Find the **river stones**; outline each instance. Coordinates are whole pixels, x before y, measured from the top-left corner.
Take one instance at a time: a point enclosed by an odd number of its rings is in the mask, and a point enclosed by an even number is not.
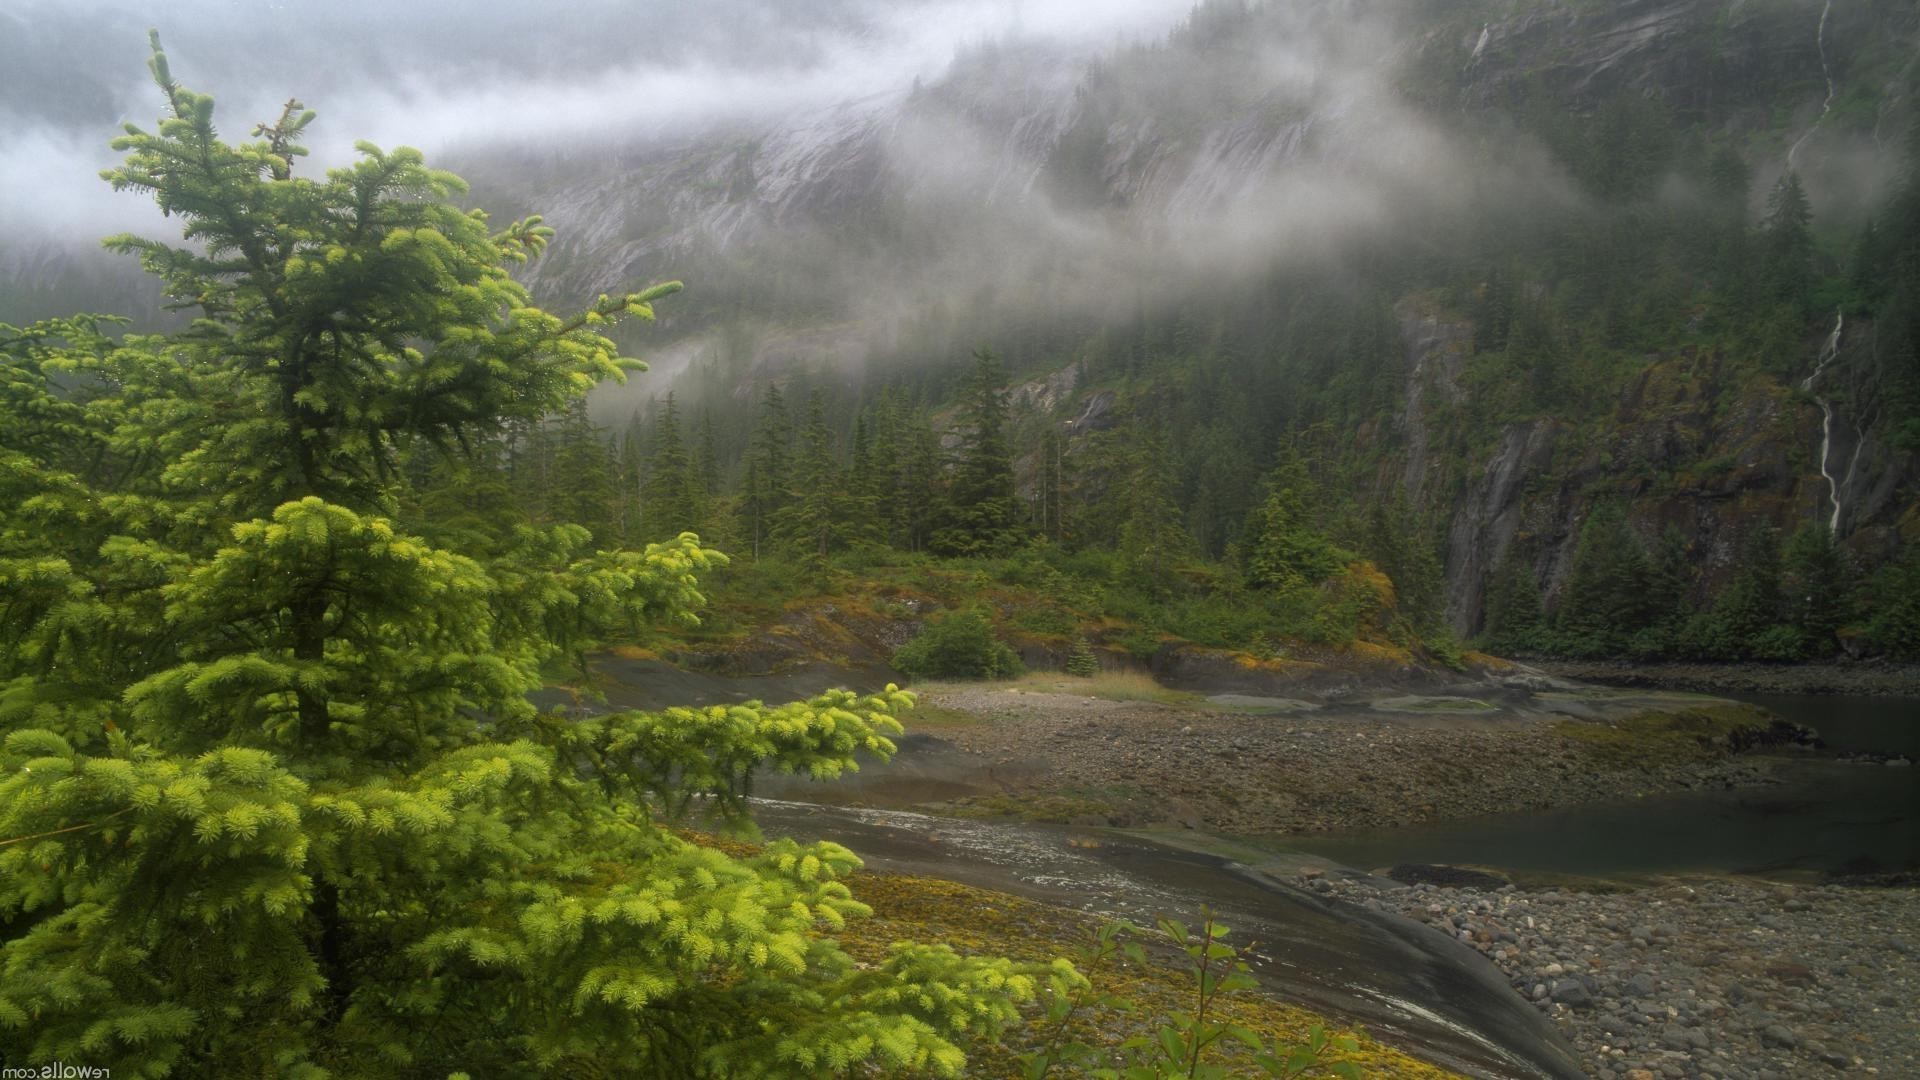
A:
[[[1879,1077],[1920,1077],[1920,958],[1899,934],[1920,923],[1920,888],[1772,885],[1750,879],[1702,879],[1605,894],[1456,887],[1425,882],[1383,888],[1374,880],[1328,876],[1333,895],[1415,919],[1475,945],[1519,993],[1554,1020],[1586,1060],[1588,1074],[1612,1080],[1766,1080],[1826,1075],[1830,1069]]]

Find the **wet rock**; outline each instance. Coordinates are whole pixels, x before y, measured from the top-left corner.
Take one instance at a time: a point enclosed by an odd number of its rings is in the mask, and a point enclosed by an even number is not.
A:
[[[1387,875],[1394,880],[1407,884],[1425,884],[1452,887],[1466,887],[1492,889],[1509,884],[1505,878],[1495,874],[1448,865],[1404,864],[1392,868]]]
[[[1777,1024],[1771,1024],[1762,1029],[1760,1036],[1760,1040],[1763,1046],[1773,1047],[1785,1049],[1794,1049],[1799,1043],[1799,1039],[1795,1032],[1783,1025]]]
[[[1576,1009],[1586,1009],[1594,1007],[1594,999],[1590,990],[1578,979],[1563,979],[1554,984],[1551,994],[1552,1001]]]

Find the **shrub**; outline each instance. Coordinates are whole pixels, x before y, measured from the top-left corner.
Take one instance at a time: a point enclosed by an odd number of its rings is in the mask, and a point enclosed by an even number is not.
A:
[[[1083,637],[1078,637],[1074,641],[1069,651],[1065,664],[1067,674],[1079,677],[1090,677],[1098,673],[1100,665],[1088,641]]]
[[[995,636],[991,625],[983,615],[973,610],[949,614],[929,622],[915,638],[895,651],[892,660],[898,670],[916,678],[1005,678],[1020,674],[1023,668],[1016,654]]]

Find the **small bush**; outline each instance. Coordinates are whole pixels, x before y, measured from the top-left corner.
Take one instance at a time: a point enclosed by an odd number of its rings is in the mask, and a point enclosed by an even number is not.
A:
[[[1116,637],[1113,641],[1137,659],[1148,662],[1159,652],[1163,640],[1162,635],[1150,629],[1142,628],[1129,631]]]
[[[1091,677],[1099,672],[1100,664],[1089,643],[1083,636],[1074,640],[1065,662],[1065,669],[1067,674],[1079,677]]]
[[[1020,674],[1023,669],[1017,655],[994,635],[993,628],[984,616],[977,612],[967,611],[950,614],[930,621],[915,638],[895,651],[892,660],[894,667],[903,673],[916,678],[1007,678]]]
[[[1040,605],[1020,610],[1011,617],[1012,626],[1029,633],[1057,637],[1063,637],[1074,633],[1078,624],[1072,613],[1052,605]]]

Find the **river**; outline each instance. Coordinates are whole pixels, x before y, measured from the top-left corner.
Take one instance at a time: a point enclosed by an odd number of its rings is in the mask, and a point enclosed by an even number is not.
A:
[[[1920,768],[1871,762],[1845,763],[1824,756],[1782,769],[1780,784],[1763,788],[1699,791],[1390,830],[1358,831],[1296,839],[1287,844],[1357,868],[1384,867],[1407,863],[1479,864],[1511,872],[1618,877],[1680,872],[1732,872],[1798,876],[1840,873],[1880,873],[1920,869]],[[1833,750],[1851,754],[1920,756],[1920,701],[1884,697],[1745,697],[1819,733]]]
[[[970,821],[892,810],[833,807],[798,802],[756,799],[755,817],[768,834],[837,841],[857,851],[871,868],[947,878],[1139,922],[1166,915],[1194,921],[1204,906],[1234,931],[1236,941],[1260,943],[1246,958],[1262,981],[1281,996],[1346,1022],[1363,1024],[1377,1038],[1469,1075],[1500,1078],[1581,1077],[1572,1049],[1548,1020],[1514,993],[1495,969],[1470,948],[1410,919],[1327,900],[1283,882],[1292,867],[1282,857],[1270,865],[1250,864],[1107,833],[1093,836],[1067,828]]]
[[[1204,905],[1242,936],[1264,944],[1248,957],[1265,984],[1278,995],[1344,1021],[1363,1024],[1383,1040],[1470,1075],[1500,1078],[1582,1076],[1564,1036],[1472,949],[1410,919],[1330,901],[1297,886],[1302,852],[1360,869],[1408,863],[1464,863],[1525,872],[1625,878],[1670,872],[1756,872],[1797,875],[1920,867],[1920,768],[1842,762],[1823,756],[1783,769],[1784,782],[1767,788],[1692,792],[1554,811],[1286,841],[1285,849],[1236,847],[1232,858],[1199,853],[1105,830],[967,821],[886,809],[827,806],[787,799],[756,800],[755,816],[768,834],[842,842],[878,869],[959,880],[1140,922],[1161,914],[1192,919]],[[1845,698],[1772,699],[1756,702],[1820,732],[1840,751],[1913,755],[1920,746],[1920,702]],[[779,699],[814,690],[758,679],[694,687],[679,678],[653,685],[649,664],[621,664],[607,698],[615,706],[650,707],[690,695],[708,700]],[[911,735],[891,770],[899,784],[917,784]]]

